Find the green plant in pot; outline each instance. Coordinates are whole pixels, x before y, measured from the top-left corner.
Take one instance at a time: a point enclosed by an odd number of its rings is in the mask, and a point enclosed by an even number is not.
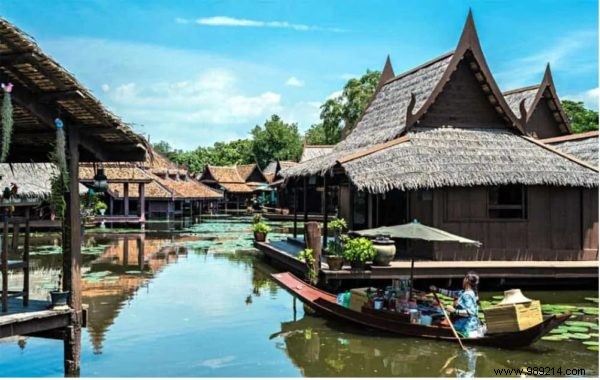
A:
[[[314,267],[315,262],[314,253],[312,249],[306,248],[299,253],[298,259],[306,264],[307,268],[307,279],[311,284],[316,285],[317,281],[317,274]]]
[[[328,223],[329,230],[333,232],[334,239],[328,243],[326,251],[327,251],[327,263],[330,270],[338,270],[342,269],[343,263],[343,257],[344,243],[345,237],[342,233],[347,227],[346,221],[342,218],[338,218],[333,220]]]
[[[104,215],[106,211],[107,207],[106,203],[101,200],[99,200],[95,203],[94,207],[94,211],[95,211],[101,215]]]
[[[266,241],[266,237],[269,231],[270,231],[270,227],[266,224],[262,222],[253,223],[252,228],[254,235],[255,241],[259,242],[263,242]]]
[[[349,239],[344,243],[343,258],[350,262],[353,269],[364,269],[366,262],[374,259],[376,252],[372,242],[369,239],[362,237],[355,238]]]
[[[68,291],[62,291],[62,276],[60,273],[58,276],[57,286],[55,290],[50,291],[51,304],[53,308],[60,307],[60,308],[67,307],[67,303],[70,292]]]

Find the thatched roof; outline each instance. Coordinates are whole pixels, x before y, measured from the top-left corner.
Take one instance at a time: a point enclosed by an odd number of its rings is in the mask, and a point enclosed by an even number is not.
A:
[[[556,130],[557,134],[568,134],[572,133],[570,121],[565,113],[557,93],[549,64],[547,64],[544,75],[540,84],[526,87],[505,92],[504,95],[507,103],[510,107],[514,114],[518,116],[526,132],[531,134],[535,132],[531,124],[533,115],[539,108],[546,105],[558,129]]]
[[[535,97],[540,87],[539,85],[534,85],[503,92],[507,103],[511,109],[517,117],[522,117],[527,115],[522,115],[520,109],[521,101],[524,104],[526,112],[530,111]]]
[[[12,94],[14,109],[14,131],[9,162],[46,162],[55,142],[55,117],[60,116],[67,128],[75,128],[79,130],[81,143],[80,154],[82,161],[144,161],[148,145],[145,139],[134,132],[116,116],[105,108],[74,76],[43,52],[32,38],[4,19],[0,18],[0,72],[4,81],[14,83]]]
[[[546,139],[541,141],[550,145],[563,152],[578,158],[579,159],[587,162],[597,167],[599,166],[599,132],[595,131],[569,135]]]
[[[466,129],[442,128],[426,129],[412,130],[398,143],[353,159],[342,160],[340,165],[359,190],[367,190],[374,193],[382,193],[392,189],[409,190],[450,186],[504,185],[511,184],[598,187],[598,171],[590,166],[582,165],[569,158],[554,153],[553,149],[534,139],[517,135],[509,131],[497,129]]]
[[[79,178],[81,182],[86,183],[92,182],[98,168],[102,167],[109,183],[121,183],[125,182],[134,183],[147,183],[152,182],[152,178],[140,168],[137,167],[129,163],[103,163],[99,165],[95,165],[91,163],[81,163],[79,169]]]
[[[0,191],[14,183],[18,186],[18,196],[25,198],[32,198],[43,199],[49,196],[51,192],[51,179],[58,173],[58,169],[53,164],[47,163],[17,163],[13,164],[0,164]],[[85,193],[88,189],[84,186],[80,184],[79,189],[80,193]]]
[[[157,181],[152,181],[152,182],[145,184],[144,195],[146,199],[167,199],[165,200],[173,199],[174,197],[173,193],[163,186]],[[117,199],[122,199],[124,196],[124,183],[109,183],[109,187],[108,191],[111,196]],[[135,199],[139,198],[139,188],[137,184],[130,184],[128,190],[128,197],[131,199]]]
[[[217,185],[229,192],[234,193],[250,193],[253,191],[252,187],[248,185],[245,179],[237,168],[239,167],[243,167],[243,173],[247,174],[249,166],[244,165],[242,166],[215,166],[207,165],[199,179],[199,181],[203,183]]]
[[[420,123],[444,89],[461,62],[468,62],[469,69],[476,79],[486,98],[507,128],[521,134],[523,130],[516,117],[507,104],[494,79],[490,72],[480,47],[472,16],[470,12],[456,49],[405,73],[389,79],[384,74],[393,71],[387,70],[389,63],[388,59],[375,94],[354,128],[345,139],[333,147],[330,153],[304,162],[283,172],[285,178],[321,174],[329,170],[343,157],[370,146],[381,144],[399,137]]]
[[[154,176],[156,181],[172,192],[174,198],[179,199],[217,199],[223,197],[223,193],[206,185],[201,183],[194,179],[187,176],[178,178],[176,180],[169,177]]]
[[[318,157],[322,156],[331,152],[333,148],[333,145],[303,145],[303,151],[301,157],[300,162],[304,162],[312,159]]]
[[[299,163],[292,161],[272,161],[262,171],[269,184],[273,184],[274,182],[282,179],[280,172],[283,170],[297,165]]]

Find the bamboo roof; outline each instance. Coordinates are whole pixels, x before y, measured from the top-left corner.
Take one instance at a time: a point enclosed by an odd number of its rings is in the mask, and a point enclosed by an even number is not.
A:
[[[579,159],[587,162],[597,167],[599,166],[599,131],[592,131],[583,133],[566,135],[542,140],[541,141],[554,147],[558,150],[578,158]]]
[[[54,118],[61,117],[67,129],[74,128],[79,129],[80,139],[80,161],[144,161],[148,145],[145,139],[134,132],[119,118],[107,109],[70,73],[58,63],[42,51],[33,38],[4,19],[0,18],[0,77],[2,82],[15,84],[12,90],[14,129],[9,162],[46,162],[55,142],[55,131]]]
[[[454,186],[504,185],[513,184],[592,187],[598,187],[598,170],[590,165],[586,165],[565,155],[557,155],[552,148],[532,138],[517,135],[509,131],[498,129],[461,129],[449,128],[440,128],[411,130],[398,144],[383,147],[364,156],[343,160],[339,164],[358,189],[376,193],[382,193],[393,189],[408,190]]]

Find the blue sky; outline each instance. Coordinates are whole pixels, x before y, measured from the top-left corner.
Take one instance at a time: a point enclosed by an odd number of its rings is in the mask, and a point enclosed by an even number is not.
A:
[[[152,141],[165,140],[177,148],[190,149],[219,141],[247,137],[250,129],[276,112],[288,121],[297,122],[302,132],[318,120],[319,106],[325,99],[340,90],[349,77],[361,75],[367,69],[381,69],[388,53],[397,74],[453,49],[456,45],[469,8],[473,11],[483,49],[491,69],[502,90],[539,83],[546,63],[550,62],[559,94],[563,98],[582,100],[590,107],[598,109],[598,5],[597,1],[315,1],[196,1],[14,0],[0,0],[0,14],[34,37],[43,49],[74,74],[104,103],[138,131],[150,136]]]

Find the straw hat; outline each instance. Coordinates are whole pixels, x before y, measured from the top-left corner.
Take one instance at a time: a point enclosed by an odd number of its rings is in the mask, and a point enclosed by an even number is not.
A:
[[[504,292],[504,298],[498,303],[501,305],[511,304],[524,303],[528,303],[533,301],[523,295],[520,289],[511,289]]]

